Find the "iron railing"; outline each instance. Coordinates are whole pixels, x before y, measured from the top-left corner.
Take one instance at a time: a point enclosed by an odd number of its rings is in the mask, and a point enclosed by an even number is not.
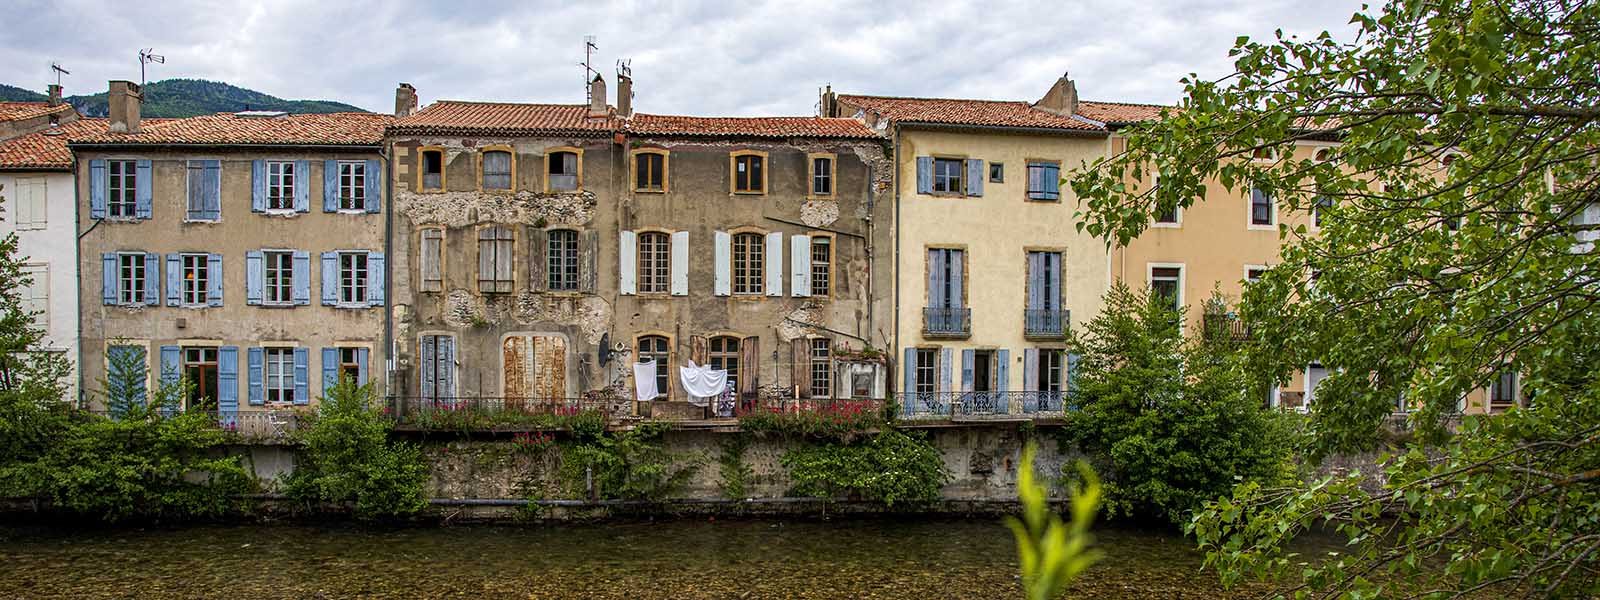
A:
[[[1032,337],[1064,337],[1070,320],[1070,311],[1063,309],[1025,309],[1025,335]]]
[[[963,308],[925,307],[924,312],[924,334],[932,336],[963,336],[970,335],[971,308]]]
[[[157,411],[162,418],[171,418],[180,415],[201,415],[214,426],[226,432],[237,434],[245,440],[267,441],[287,438],[298,429],[301,415],[298,410],[287,408],[271,408],[249,407],[234,411],[192,409],[186,410],[174,409]],[[115,419],[129,418],[129,411],[100,408],[93,408],[82,411],[97,416]],[[300,410],[309,410],[303,406]]]
[[[971,392],[921,392],[899,393],[896,397],[900,404],[901,417],[909,419],[928,419],[1010,415],[1022,417],[1031,417],[1043,414],[1060,414],[1067,410],[1068,394],[1058,391],[1020,391],[1010,392],[975,391]]]
[[[1202,315],[1203,334],[1207,340],[1216,341],[1245,342],[1252,339],[1252,334],[1244,322],[1235,316],[1227,314],[1213,313]]]
[[[398,396],[389,398],[386,413],[395,420],[397,427],[424,430],[481,430],[561,428],[570,426],[576,420],[589,419],[604,424],[624,410],[628,400],[605,397],[530,397],[524,396],[492,397]]]
[[[739,403],[734,414],[741,417],[754,414],[775,413],[789,413],[852,414],[881,412],[883,404],[882,400],[850,399],[829,399],[763,398],[758,400]]]

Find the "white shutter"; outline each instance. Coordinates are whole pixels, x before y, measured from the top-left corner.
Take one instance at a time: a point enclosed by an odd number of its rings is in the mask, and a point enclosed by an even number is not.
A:
[[[793,297],[807,297],[811,296],[810,273],[811,237],[804,235],[793,235],[791,239],[791,289]]]
[[[672,296],[686,296],[688,292],[688,231],[680,231],[672,234],[670,244],[671,262],[670,267],[671,271],[670,290]]]
[[[783,272],[782,258],[783,254],[782,247],[783,234],[779,232],[773,232],[766,235],[765,280],[766,295],[771,296],[783,296],[782,276]]]
[[[635,232],[625,230],[620,232],[619,251],[619,293],[623,295],[633,295],[637,293],[637,237]]]
[[[728,232],[722,231],[714,231],[714,296],[731,296],[731,238]]]

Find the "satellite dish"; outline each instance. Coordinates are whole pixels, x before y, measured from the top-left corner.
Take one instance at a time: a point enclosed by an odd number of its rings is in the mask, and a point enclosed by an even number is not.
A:
[[[609,333],[603,333],[597,349],[597,359],[602,366],[609,364],[612,358],[612,350],[609,341]]]

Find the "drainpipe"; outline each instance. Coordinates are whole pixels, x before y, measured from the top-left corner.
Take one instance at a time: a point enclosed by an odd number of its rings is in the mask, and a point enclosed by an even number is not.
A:
[[[900,360],[903,355],[900,345],[900,321],[901,317],[900,282],[901,245],[900,240],[902,235],[901,212],[901,132],[900,125],[897,120],[893,126],[894,149],[891,162],[893,170],[894,204],[895,225],[894,230],[893,303],[894,325],[893,348],[886,353],[890,361]],[[886,389],[894,389],[892,380],[886,383]],[[890,380],[903,379],[903,372],[900,378],[889,377]],[[902,369],[908,368],[908,365],[901,364]],[[899,390],[903,393],[908,390]]]
[[[385,270],[384,289],[385,304],[383,345],[386,350],[385,365],[385,393],[390,399],[397,396],[394,389],[395,371],[399,360],[393,337],[393,317],[396,303],[396,299],[393,294],[394,268],[395,258],[393,254],[394,177],[391,156],[392,141],[380,144],[379,153],[385,167],[385,172],[384,233]],[[402,416],[396,408],[396,417]]]
[[[79,305],[78,314],[73,316],[77,321],[79,331],[75,340],[76,354],[74,368],[77,374],[77,397],[73,399],[74,405],[80,408],[84,408],[84,399],[83,338],[83,300],[80,292],[78,300]],[[73,181],[73,194],[74,214],[73,227],[76,234],[81,213],[79,198],[80,189],[79,176],[80,165],[77,153],[73,151],[71,162],[71,174]],[[74,252],[74,265],[79,271],[80,287],[82,282],[81,277],[82,260],[81,243],[82,235],[75,235]]]

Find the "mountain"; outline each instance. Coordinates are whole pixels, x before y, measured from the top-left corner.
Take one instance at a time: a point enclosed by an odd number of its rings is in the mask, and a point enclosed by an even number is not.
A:
[[[142,117],[184,117],[245,110],[272,110],[299,113],[365,112],[362,108],[337,102],[320,100],[287,100],[220,82],[190,79],[171,79],[149,83],[144,87],[145,101],[141,111]],[[96,94],[72,96],[66,98],[82,115],[96,117],[108,116],[106,92]],[[44,95],[0,83],[0,100],[24,100],[41,101],[47,99]]]

